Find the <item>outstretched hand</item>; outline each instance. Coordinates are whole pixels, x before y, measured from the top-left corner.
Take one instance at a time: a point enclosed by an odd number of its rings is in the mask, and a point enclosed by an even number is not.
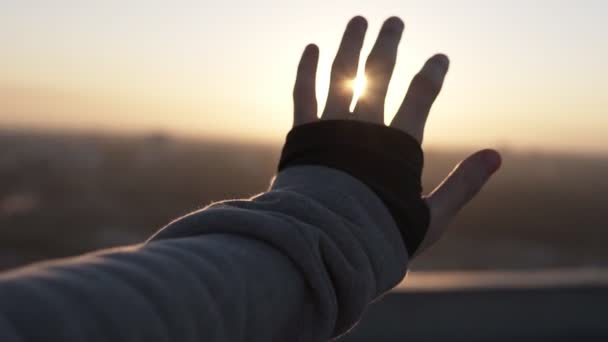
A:
[[[359,98],[352,114],[349,109],[352,100],[353,89],[347,85],[355,78],[367,25],[366,19],[357,15],[348,23],[332,67],[327,101],[320,120],[358,120],[384,125],[384,102],[395,64],[399,42],[404,28],[403,22],[398,17],[392,17],[385,21],[365,65],[365,73],[367,80],[367,87],[365,95]],[[416,254],[424,250],[438,240],[451,220],[481,189],[493,173],[497,171],[501,163],[501,156],[494,150],[487,149],[476,152],[458,164],[437,188],[423,198],[429,208],[431,217],[428,232]],[[442,87],[449,65],[449,60],[445,55],[437,54],[429,59],[412,81],[403,101],[390,126],[405,132],[421,143],[423,138],[425,124],[432,105]],[[294,126],[318,121],[315,85],[319,51],[317,46],[311,44],[306,47],[299,64],[294,91]]]

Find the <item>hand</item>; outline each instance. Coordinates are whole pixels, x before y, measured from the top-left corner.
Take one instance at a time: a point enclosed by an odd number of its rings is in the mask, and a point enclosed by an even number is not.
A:
[[[347,85],[355,78],[367,24],[365,18],[357,16],[348,23],[332,67],[327,102],[320,120],[359,120],[384,125],[384,102],[396,59],[398,46],[404,27],[403,21],[396,17],[390,17],[384,24],[366,62],[365,69],[367,87],[365,95],[359,98],[352,115],[349,110],[354,90]],[[475,153],[459,163],[440,185],[427,196],[423,198],[429,208],[431,217],[429,229],[416,255],[426,249],[439,239],[449,223],[465,204],[469,202],[481,189],[493,173],[497,171],[501,163],[501,156],[494,150],[486,149]],[[418,74],[413,79],[402,103],[390,126],[408,133],[420,143],[422,142],[425,124],[432,105],[440,91],[449,66],[449,60],[445,55],[437,54],[429,59]],[[294,126],[317,121],[317,104],[315,90],[316,74],[319,52],[318,47],[311,44],[306,47],[299,65],[294,91]]]

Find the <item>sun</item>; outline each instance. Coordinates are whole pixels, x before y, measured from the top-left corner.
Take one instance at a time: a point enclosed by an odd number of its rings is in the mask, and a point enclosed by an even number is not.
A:
[[[358,75],[355,79],[351,81],[351,85],[353,92],[353,100],[351,106],[351,111],[353,110],[359,98],[363,96],[365,92],[365,90],[367,83],[366,77],[363,75]]]

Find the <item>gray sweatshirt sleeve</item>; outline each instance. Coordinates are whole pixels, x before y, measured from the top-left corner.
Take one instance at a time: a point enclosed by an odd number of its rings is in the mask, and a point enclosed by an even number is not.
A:
[[[397,225],[380,198],[363,183],[342,171],[320,166],[297,166],[281,170],[268,191],[250,199],[219,202],[172,222],[144,244],[103,251],[75,258],[33,265],[3,274],[0,279],[0,341],[6,341],[283,341],[323,341],[344,333],[358,320],[369,303],[396,285],[405,274],[408,255]]]

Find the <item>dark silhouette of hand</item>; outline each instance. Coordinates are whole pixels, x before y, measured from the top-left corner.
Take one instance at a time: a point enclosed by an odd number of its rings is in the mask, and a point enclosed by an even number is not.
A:
[[[352,114],[349,109],[354,91],[349,85],[356,75],[361,50],[367,26],[366,20],[362,17],[356,16],[348,23],[332,67],[327,102],[322,114],[320,120],[360,120],[384,125],[384,103],[396,59],[398,46],[404,27],[403,21],[396,17],[391,17],[385,21],[365,65],[365,73],[367,80],[367,88],[364,96],[360,97]],[[494,172],[501,166],[501,156],[494,150],[486,149],[475,153],[459,163],[440,185],[424,198],[430,210],[431,217],[429,230],[421,246],[416,254],[424,250],[438,240],[451,220],[480,190]],[[438,54],[429,59],[418,74],[413,79],[402,103],[390,126],[408,133],[420,143],[422,142],[425,124],[432,105],[440,91],[449,66],[449,60],[446,55]],[[317,104],[315,91],[316,73],[319,51],[317,46],[311,44],[306,47],[299,64],[294,91],[294,126],[317,121]]]

